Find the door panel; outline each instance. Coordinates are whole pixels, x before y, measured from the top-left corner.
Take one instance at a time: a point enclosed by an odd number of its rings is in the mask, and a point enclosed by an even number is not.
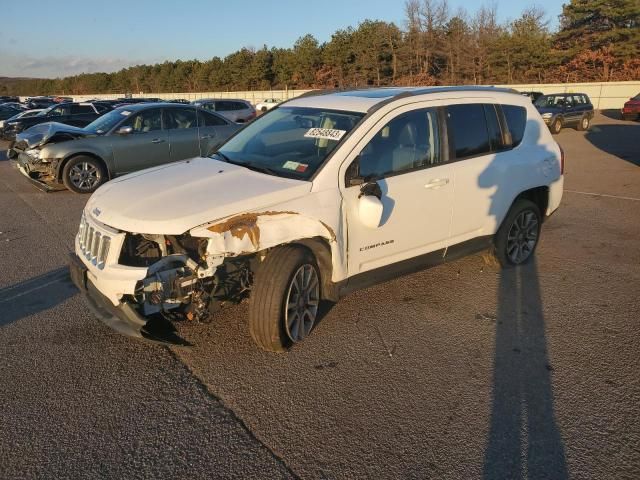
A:
[[[348,234],[348,272],[350,276],[437,250],[445,247],[448,242],[453,200],[453,181],[451,165],[441,163],[444,156],[444,146],[441,140],[439,114],[436,109],[407,106],[390,113],[381,123],[382,127],[367,134],[357,149],[361,153],[350,163],[349,172],[357,172],[356,177],[368,183],[376,182],[381,190],[382,216],[378,226],[373,228],[366,226],[360,217],[361,187],[357,185],[343,187],[343,201]]]
[[[198,127],[195,108],[186,108],[177,107],[173,108],[164,108],[164,124],[167,129],[170,147],[170,161],[176,161],[199,156],[200,152],[198,133]]]
[[[170,162],[170,149],[167,131],[162,129],[161,108],[160,109],[146,110],[135,115],[120,127],[129,126],[133,128],[133,132],[127,135],[111,134],[116,170],[118,174],[130,172]]]
[[[359,217],[359,201],[360,187],[351,187],[344,190],[343,199],[346,210],[348,230],[348,271],[350,276],[446,247],[449,235],[453,197],[453,180],[450,164],[416,171],[379,180],[382,196],[383,211],[381,225],[373,229],[363,225]]]

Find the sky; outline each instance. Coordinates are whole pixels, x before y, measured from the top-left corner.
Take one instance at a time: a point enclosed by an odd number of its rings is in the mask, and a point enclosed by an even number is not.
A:
[[[404,27],[404,0],[229,0],[183,0],[179,2],[140,0],[121,1],[69,0],[60,3],[46,0],[29,0],[20,2],[9,0],[0,5],[0,17],[13,20],[3,22],[0,31],[0,76],[58,77],[87,72],[112,72],[131,65],[156,63],[168,60],[209,59],[215,56],[223,57],[243,47],[291,47],[298,38],[309,32],[321,42],[328,41],[336,30],[353,26],[366,19],[390,21]],[[483,4],[496,6],[500,22],[517,18],[524,9],[535,5],[545,10],[552,29],[557,27],[562,0],[489,0]],[[472,13],[483,3],[467,0],[449,0],[450,10],[454,12],[461,7]]]

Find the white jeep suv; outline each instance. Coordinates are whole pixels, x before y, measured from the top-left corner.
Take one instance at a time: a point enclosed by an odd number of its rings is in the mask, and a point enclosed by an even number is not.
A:
[[[320,301],[336,301],[350,291],[484,249],[491,249],[504,267],[529,261],[538,243],[542,221],[559,207],[563,190],[563,154],[529,99],[509,90],[487,87],[392,88],[314,93],[282,103],[236,133],[211,158],[196,158],[142,171],[110,181],[95,192],[85,206],[71,264],[71,276],[89,300],[88,305],[104,322],[123,333],[166,341],[182,341],[167,326],[178,320],[204,321],[222,306],[249,298],[249,333],[262,349],[281,352],[308,336],[318,318]]]

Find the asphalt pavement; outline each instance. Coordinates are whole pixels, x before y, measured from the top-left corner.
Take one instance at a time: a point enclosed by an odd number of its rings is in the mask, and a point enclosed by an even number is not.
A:
[[[279,478],[638,479],[640,472],[640,124],[598,115],[589,133],[566,129],[556,137],[566,152],[565,194],[560,210],[545,223],[535,263],[503,272],[485,255],[476,255],[349,295],[330,310],[309,339],[286,354],[278,355],[257,351],[248,334],[245,303],[224,311],[210,324],[182,324],[179,331],[195,346],[170,348],[121,337],[92,318],[64,269],[87,197],[68,192],[46,193],[37,190],[2,156],[0,166],[0,478]]]

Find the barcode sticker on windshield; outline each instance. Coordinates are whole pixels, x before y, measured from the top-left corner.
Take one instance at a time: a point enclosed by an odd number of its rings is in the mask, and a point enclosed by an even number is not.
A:
[[[345,130],[332,129],[324,128],[311,128],[305,133],[304,137],[311,138],[319,138],[338,141],[346,134]]]

